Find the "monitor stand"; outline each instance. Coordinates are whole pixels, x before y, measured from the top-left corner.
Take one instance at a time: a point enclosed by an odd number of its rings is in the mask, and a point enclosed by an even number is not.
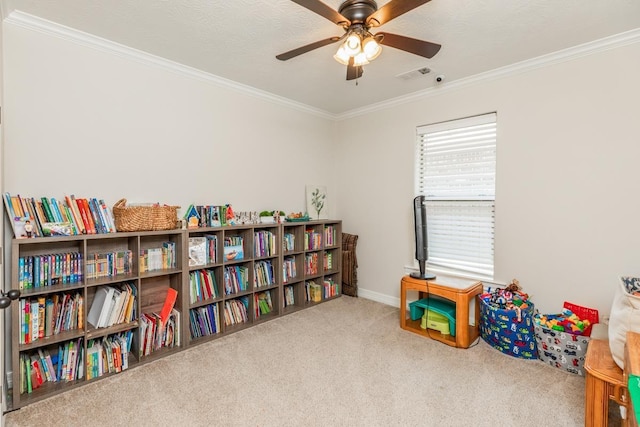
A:
[[[414,272],[410,274],[410,277],[417,279],[428,280],[432,280],[436,278],[436,275],[435,275],[431,273],[427,273],[425,270],[425,260],[418,260],[419,266],[419,272]]]

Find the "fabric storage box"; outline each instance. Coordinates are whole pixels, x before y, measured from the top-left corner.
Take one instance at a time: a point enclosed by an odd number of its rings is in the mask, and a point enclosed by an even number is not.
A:
[[[514,357],[526,359],[538,359],[538,354],[533,321],[534,305],[529,301],[525,309],[518,310],[497,308],[489,304],[483,298],[479,298],[480,302],[480,333],[483,340],[496,349],[503,353]]]
[[[565,371],[583,376],[585,375],[583,367],[586,353],[590,337],[582,335],[578,335],[546,328],[536,324],[534,329],[536,338],[538,351],[540,360],[550,365]]]

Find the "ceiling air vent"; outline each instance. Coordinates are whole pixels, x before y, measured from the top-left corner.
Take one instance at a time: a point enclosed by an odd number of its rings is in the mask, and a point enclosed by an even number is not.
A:
[[[431,71],[428,67],[424,67],[397,75],[395,77],[400,79],[403,80],[412,80],[420,77],[430,73]]]

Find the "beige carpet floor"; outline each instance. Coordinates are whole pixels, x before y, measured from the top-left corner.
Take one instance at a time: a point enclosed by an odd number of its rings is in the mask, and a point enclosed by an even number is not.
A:
[[[399,326],[399,309],[361,298],[343,297],[338,299],[232,334],[33,404],[6,415],[6,426],[122,426],[126,425],[257,426],[584,426],[584,378],[558,370],[540,361],[522,360],[501,354],[481,340],[470,349],[457,349],[403,330]]]

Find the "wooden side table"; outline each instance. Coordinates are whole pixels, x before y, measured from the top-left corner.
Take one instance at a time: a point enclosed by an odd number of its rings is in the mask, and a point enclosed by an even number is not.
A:
[[[426,280],[413,278],[407,275],[401,281],[400,324],[401,328],[442,342],[455,347],[468,348],[474,340],[479,337],[479,323],[480,315],[479,302],[475,300],[475,324],[471,325],[469,319],[471,302],[484,291],[482,282],[473,280],[442,276],[432,280]],[[421,320],[412,320],[407,318],[407,291],[418,291],[420,300],[431,294],[444,298],[455,303],[456,307],[456,331],[455,336],[442,334],[438,331],[430,329],[424,329],[420,327]]]
[[[623,380],[623,372],[613,359],[608,340],[591,339],[588,344],[584,367],[586,373],[585,390],[585,427],[606,427],[608,423],[609,399],[614,400],[623,407],[627,407],[626,386]],[[622,419],[622,427],[628,426],[627,420]]]

